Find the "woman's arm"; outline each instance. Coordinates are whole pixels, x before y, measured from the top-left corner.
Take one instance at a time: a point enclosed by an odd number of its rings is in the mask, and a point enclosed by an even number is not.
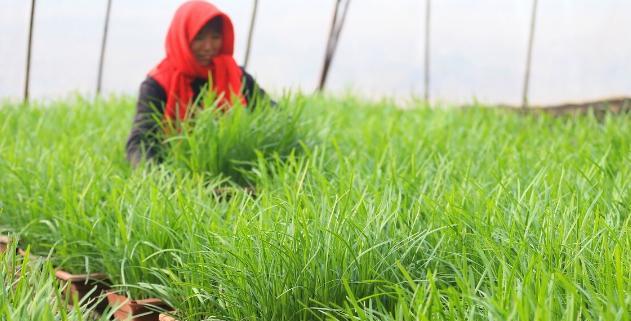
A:
[[[268,101],[271,106],[276,106],[276,102],[270,98],[266,92],[262,89],[251,75],[243,68],[241,68],[243,76],[243,94],[245,98],[248,103],[248,106],[253,108],[261,102]]]
[[[165,103],[167,98],[165,90],[152,77],[147,77],[141,85],[131,132],[127,141],[126,148],[126,153],[127,159],[133,167],[137,166],[143,159],[155,159],[159,156],[160,146],[159,133],[160,135],[160,121],[163,117]]]

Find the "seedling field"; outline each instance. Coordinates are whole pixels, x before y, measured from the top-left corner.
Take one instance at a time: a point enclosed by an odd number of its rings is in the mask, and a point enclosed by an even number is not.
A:
[[[21,247],[44,258],[33,277],[48,279],[52,267],[76,274],[106,273],[113,289],[134,299],[161,298],[177,320],[631,320],[631,119],[629,115],[569,116],[528,115],[476,105],[460,109],[411,106],[402,109],[389,102],[370,103],[353,97],[335,98],[295,95],[281,100],[277,108],[237,109],[226,114],[205,110],[193,121],[166,131],[162,163],[144,163],[134,169],[126,162],[124,149],[134,110],[133,98],[115,98],[95,102],[73,99],[44,106],[0,106],[0,228],[3,234],[19,239]],[[0,303],[0,314],[4,320],[8,308],[35,297],[21,292]],[[1,255],[4,281],[8,276],[8,254]]]

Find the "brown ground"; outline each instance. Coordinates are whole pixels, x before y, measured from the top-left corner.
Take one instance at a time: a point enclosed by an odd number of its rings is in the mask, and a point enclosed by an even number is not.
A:
[[[555,116],[570,116],[583,115],[593,113],[597,118],[601,118],[608,114],[622,114],[631,112],[631,97],[619,97],[613,98],[577,103],[569,103],[557,105],[543,106],[534,106],[524,109],[518,107],[502,106],[504,108],[527,113],[536,113],[534,114],[546,113]]]
[[[574,103],[550,106],[535,107],[534,109],[540,112],[546,112],[555,115],[571,115],[586,114],[592,112],[597,116],[603,116],[607,113],[618,114],[627,113],[631,111],[631,98],[627,97],[620,97],[616,98],[613,98],[595,101],[579,103]]]

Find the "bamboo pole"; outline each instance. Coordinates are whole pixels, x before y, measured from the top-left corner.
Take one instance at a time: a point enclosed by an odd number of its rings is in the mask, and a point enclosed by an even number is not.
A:
[[[325,88],[326,82],[332,61],[339,42],[339,38],[344,25],[351,1],[350,0],[346,0],[345,5],[342,12],[340,13],[340,8],[341,0],[337,0],[334,10],[329,36],[325,52],[325,57],[321,74],[318,91],[322,91]]]
[[[425,39],[425,46],[424,69],[424,98],[426,103],[429,103],[430,97],[430,59],[431,49],[430,45],[431,27],[431,0],[426,0]]]
[[[522,108],[525,109],[529,107],[529,86],[531,70],[532,60],[532,55],[534,43],[535,31],[537,14],[538,0],[533,0],[532,17],[531,15],[530,31],[528,45],[527,58],[525,70],[523,91],[522,98]]]
[[[337,23],[333,36],[330,49],[329,62],[329,68],[334,56],[338,46],[339,42],[340,35],[345,22],[348,10],[350,4],[350,0],[345,1],[345,5],[340,19]]]
[[[251,18],[249,29],[249,31],[245,55],[243,66],[244,69],[246,69],[248,65],[251,51],[253,36],[258,8],[258,0],[254,0],[253,8]]]
[[[331,45],[333,40],[336,27],[337,23],[337,19],[339,11],[339,7],[342,0],[337,0],[335,5],[329,33],[325,50],[325,54],[324,61],[321,73],[320,81],[318,86],[318,90],[321,91],[323,90],[326,80],[329,66],[329,58],[331,50]]]
[[[430,48],[431,24],[431,0],[426,0],[425,38],[425,42],[424,73],[424,98],[426,103],[429,103],[430,97],[430,56],[431,52]]]
[[[336,31],[335,38],[336,36],[333,50],[335,50],[336,49],[339,42],[339,38],[343,27],[345,23],[351,0],[346,0],[343,13],[337,29]]]
[[[101,47],[99,63],[97,78],[97,83],[96,94],[98,97],[101,93],[102,87],[103,69],[104,63],[108,32],[110,17],[111,8],[112,0],[107,0],[107,4],[105,18]]]
[[[28,37],[27,46],[27,56],[26,63],[25,80],[23,97],[24,103],[27,103],[29,99],[30,74],[31,66],[32,46],[33,34],[34,16],[36,5],[36,0],[31,0],[30,16],[29,23]]]

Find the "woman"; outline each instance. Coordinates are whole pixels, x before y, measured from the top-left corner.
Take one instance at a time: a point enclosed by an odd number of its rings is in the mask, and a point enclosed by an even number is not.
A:
[[[205,86],[209,86],[218,97],[220,109],[230,108],[236,102],[252,107],[257,99],[267,99],[265,92],[259,88],[252,77],[237,65],[233,57],[234,41],[234,30],[230,18],[210,3],[203,1],[188,1],[178,8],[169,28],[166,39],[166,57],[148,75],[141,85],[139,98],[131,132],[126,145],[127,160],[134,166],[144,159],[156,159],[159,154],[160,147],[159,134],[161,129],[160,122],[167,120],[182,120],[192,113],[188,108]]]

